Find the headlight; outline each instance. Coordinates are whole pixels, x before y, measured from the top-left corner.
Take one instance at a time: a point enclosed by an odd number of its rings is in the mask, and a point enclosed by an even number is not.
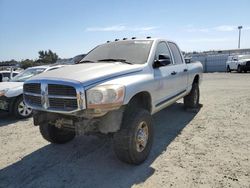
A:
[[[0,96],[4,96],[5,94],[8,90],[9,89],[3,89],[5,90],[0,90]]]
[[[123,103],[124,96],[125,90],[124,86],[118,85],[99,85],[101,86],[97,86],[88,90],[87,91],[87,108],[92,109],[94,109],[113,108],[121,106]]]

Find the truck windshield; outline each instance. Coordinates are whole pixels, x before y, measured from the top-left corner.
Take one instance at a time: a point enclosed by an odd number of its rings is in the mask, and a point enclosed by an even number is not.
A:
[[[31,77],[43,72],[46,69],[44,68],[31,68],[27,69],[17,75],[10,80],[12,82],[23,82],[30,78],[31,78]]]
[[[108,62],[115,62],[115,60],[131,64],[142,64],[146,63],[149,55],[153,40],[133,40],[125,41],[127,40],[124,41],[120,41],[108,43],[98,46],[91,51],[82,59],[80,63],[86,62],[94,62],[94,63],[107,61]]]

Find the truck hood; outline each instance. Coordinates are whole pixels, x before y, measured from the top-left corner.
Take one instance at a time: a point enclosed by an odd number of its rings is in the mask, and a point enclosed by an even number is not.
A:
[[[48,71],[33,77],[29,80],[38,80],[42,79],[51,80],[72,80],[77,81],[83,83],[84,86],[86,86],[103,81],[108,79],[126,74],[137,72],[141,71],[142,70],[144,66],[142,65],[133,65],[125,64],[117,62],[113,63],[87,63],[75,65],[72,65],[51,71]]]
[[[250,61],[250,59],[242,59],[238,61],[242,63]]]

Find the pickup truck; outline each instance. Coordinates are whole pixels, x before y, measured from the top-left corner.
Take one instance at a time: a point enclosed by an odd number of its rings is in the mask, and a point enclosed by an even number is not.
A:
[[[133,164],[140,164],[146,159],[150,152],[153,140],[153,134],[152,115],[180,99],[184,97],[184,106],[188,108],[197,108],[199,104],[199,85],[202,80],[202,76],[203,68],[201,63],[194,63],[186,64],[179,48],[176,43],[162,39],[155,39],[151,38],[143,39],[124,39],[99,45],[89,52],[77,65],[73,65],[50,72],[44,73],[26,81],[24,85],[24,99],[26,104],[30,107],[34,109],[33,120],[35,125],[39,125],[41,134],[48,142],[60,144],[65,143],[73,139],[76,135],[87,134],[104,134],[112,136],[114,150],[116,155],[121,161]]]
[[[247,71],[250,71],[250,55],[236,55],[232,56],[229,56],[227,62],[226,61],[227,68],[227,72],[231,72],[231,71],[235,70],[239,73],[241,73],[243,70],[246,74]]]

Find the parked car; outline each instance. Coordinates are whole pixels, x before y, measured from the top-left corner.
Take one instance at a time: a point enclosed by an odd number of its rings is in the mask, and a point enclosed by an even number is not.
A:
[[[188,108],[194,108],[198,107],[199,101],[199,84],[201,84],[203,68],[201,62],[186,64],[183,56],[178,46],[173,42],[162,39],[134,39],[132,40],[124,40],[106,43],[98,46],[88,53],[80,63],[76,65],[61,68],[52,72],[47,72],[32,78],[25,82],[24,87],[24,95],[25,103],[30,107],[34,109],[34,124],[39,125],[42,136],[48,141],[52,143],[62,144],[68,142],[74,138],[76,134],[100,134],[112,135],[114,148],[115,153],[119,159],[125,162],[135,164],[140,164],[146,159],[150,152],[153,140],[153,134],[152,115],[182,98],[184,98],[184,106]]]
[[[18,74],[20,72],[16,71],[12,71],[6,70],[4,71],[0,71],[0,82],[7,81]]]
[[[238,72],[239,73],[241,73],[243,71],[245,72],[250,71],[250,55],[235,55],[233,56],[229,56],[227,62],[226,61],[227,68],[227,72],[230,72],[234,70]]]
[[[29,68],[20,73],[14,77],[8,82],[1,82],[0,85],[0,111],[6,111],[12,113],[18,118],[25,118],[30,117],[32,113],[32,109],[29,107],[27,107],[23,101],[23,85],[24,81],[25,81],[33,76],[41,73],[49,71],[63,67],[60,65],[55,66],[51,66],[47,65],[49,66],[40,66]]]
[[[73,57],[74,58],[64,59],[58,59],[56,63],[54,64],[65,65],[71,65],[78,64],[80,60],[82,60],[85,56],[87,54],[82,54],[78,55]]]

